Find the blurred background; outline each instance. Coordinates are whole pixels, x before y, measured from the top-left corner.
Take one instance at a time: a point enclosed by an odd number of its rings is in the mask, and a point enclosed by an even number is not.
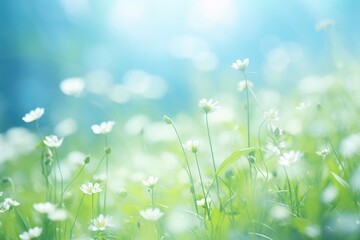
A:
[[[270,2],[257,0],[185,0],[179,1],[157,0],[55,0],[51,1],[33,0],[12,0],[0,2],[0,133],[14,126],[26,126],[21,118],[28,112],[36,107],[44,107],[46,112],[42,119],[44,125],[53,125],[67,118],[76,116],[88,127],[93,123],[113,117],[113,111],[126,118],[127,114],[142,113],[160,119],[163,114],[173,115],[184,111],[191,112],[196,106],[197,100],[202,97],[213,98],[218,91],[233,89],[242,75],[229,67],[237,59],[250,58],[249,77],[258,88],[292,89],[300,80],[311,74],[323,75],[335,68],[341,68],[343,59],[355,59],[359,56],[360,34],[359,27],[360,1],[325,0],[313,1],[309,0],[289,1],[275,0]],[[80,79],[84,84],[76,94],[63,94],[59,83],[68,78]]]

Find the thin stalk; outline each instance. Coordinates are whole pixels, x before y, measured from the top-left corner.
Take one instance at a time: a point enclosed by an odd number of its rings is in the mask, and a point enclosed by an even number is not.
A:
[[[246,94],[247,110],[247,129],[248,131],[247,130],[248,140],[248,147],[251,147],[250,132],[250,112],[249,95],[249,90],[247,78],[245,70],[243,73],[244,74],[244,78],[246,85],[245,83],[246,87]]]
[[[285,165],[283,168],[285,172],[287,180],[288,190],[289,188],[290,203],[291,212],[293,213],[293,205],[292,192],[290,180],[288,176],[287,169],[286,171]]]
[[[39,127],[38,120],[35,121],[36,129],[37,133],[40,139],[42,139],[42,135]]]
[[[260,154],[261,162],[262,160],[262,165],[264,165],[266,170],[266,181],[268,178],[268,174],[269,176],[268,169],[268,168],[265,162],[263,155],[261,144],[261,129],[263,125],[266,121],[265,119],[260,125],[258,132],[258,142]]]
[[[180,145],[183,153],[186,164],[187,171],[189,178],[191,186],[191,191],[195,208],[197,214],[199,214],[199,213],[196,201],[196,194],[194,184],[194,182],[191,170],[187,156],[180,137],[178,132],[174,124],[172,122],[171,126],[172,125],[175,132]]]
[[[204,200],[204,204],[205,210],[207,214],[210,221],[211,221],[211,217],[209,208],[208,207],[207,201],[207,197],[204,186],[202,177],[199,164],[198,160],[197,155],[198,154],[194,153],[197,166],[199,176],[201,185],[202,193],[203,191]],[[204,222],[206,222],[206,218],[204,218]],[[206,224],[205,225],[206,227]]]
[[[106,177],[105,181],[104,198],[104,205],[103,210],[105,215],[106,213],[106,209],[107,195],[107,191],[109,175],[109,153],[107,152],[108,144],[107,140],[107,136],[105,134],[105,140],[106,162]]]
[[[154,193],[153,188],[149,188],[150,197],[151,197],[152,208],[154,209],[155,208]]]
[[[94,194],[91,194],[91,204],[92,212],[91,210],[92,215],[92,219],[94,219]]]
[[[16,213],[20,219],[23,226],[26,230],[27,232],[29,229],[29,228],[26,223],[22,216],[18,210],[17,207],[14,207],[14,209]]]
[[[229,187],[228,185],[229,191],[230,202],[231,218],[231,222],[233,226],[235,222],[234,215],[233,200],[233,196],[231,188],[231,176],[229,179]]]
[[[63,177],[59,162],[58,153],[57,155],[57,151],[55,148],[54,153],[55,151],[55,156],[58,168],[58,169],[60,176],[60,192],[63,193]],[[60,200],[60,206],[62,203],[62,197]]]
[[[86,164],[84,164],[76,175],[67,185],[64,189],[61,196],[61,202],[63,198],[63,194],[64,195],[66,191],[70,186],[78,177],[82,172]]]
[[[79,214],[82,203],[85,196],[85,194],[83,194],[82,199],[81,197],[80,203],[75,216],[74,222],[70,230],[70,233],[69,238],[72,239],[72,235],[73,229],[77,220],[77,218]]]
[[[216,166],[215,161],[213,149],[212,144],[210,132],[209,128],[208,117],[208,113],[205,113],[206,126],[207,130],[208,139],[211,153],[212,160],[214,173],[215,177],[216,186],[216,190],[217,196],[219,200],[220,206],[220,211],[222,208],[222,204],[220,196],[219,184],[218,179]]]
[[[250,131],[250,110],[249,93],[249,88],[246,73],[244,70],[243,75],[244,73],[244,77],[246,88],[246,101],[247,119],[247,128],[248,148],[252,147],[251,146]],[[253,179],[252,174],[252,166],[250,160],[248,160],[249,166],[250,175],[250,179]]]

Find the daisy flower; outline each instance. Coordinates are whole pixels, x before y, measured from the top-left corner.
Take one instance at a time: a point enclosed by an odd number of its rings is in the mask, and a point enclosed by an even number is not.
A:
[[[249,58],[247,58],[242,61],[238,59],[239,60],[237,60],[233,63],[232,63],[231,67],[235,69],[240,71],[245,72],[249,63]]]
[[[87,184],[83,184],[80,188],[81,191],[85,194],[90,195],[98,193],[102,191],[102,188],[100,184],[98,183],[93,183],[91,182]]]
[[[44,141],[42,142],[46,145],[51,148],[58,148],[62,145],[63,139],[64,138],[58,139],[59,138],[55,135],[48,135],[50,136],[46,136]]]
[[[155,208],[149,208],[143,211],[140,211],[140,215],[146,220],[151,221],[156,221],[161,218],[164,214],[164,213],[159,210],[161,209]]]
[[[209,100],[205,98],[203,98],[199,100],[198,105],[202,110],[205,113],[209,113],[213,112],[220,107],[217,106],[218,102],[213,100],[214,99],[209,99]]]
[[[91,225],[90,223],[89,230],[92,231],[102,231],[106,230],[106,228],[112,227],[111,222],[111,216],[107,215],[108,216],[104,216],[103,214],[101,214],[96,218],[91,220]]]
[[[37,107],[36,109],[32,110],[23,117],[22,120],[27,123],[29,123],[37,120],[41,118],[44,113],[44,108],[41,108]]]
[[[105,134],[110,133],[115,123],[114,121],[106,121],[108,122],[103,122],[99,125],[95,125],[97,124],[91,126],[91,128],[94,134]]]

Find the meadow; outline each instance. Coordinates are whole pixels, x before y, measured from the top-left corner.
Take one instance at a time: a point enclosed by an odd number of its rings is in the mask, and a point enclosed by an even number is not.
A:
[[[227,91],[215,92],[213,96],[203,96],[201,90],[194,93],[193,109],[172,116],[157,110],[153,119],[141,113],[129,116],[119,113],[101,116],[104,121],[89,125],[81,124],[76,132],[70,119],[57,126],[47,126],[42,123],[42,117],[55,109],[46,109],[36,105],[22,118],[28,128],[11,128],[0,136],[2,148],[0,198],[0,239],[98,239],[269,239],[360,239],[360,167],[358,159],[360,150],[359,115],[360,97],[359,64],[351,59],[334,62],[332,71],[320,76],[310,74],[291,90],[261,88],[247,78],[253,75],[251,65],[253,59],[236,59],[230,67],[234,72],[234,79],[227,79]],[[72,104],[84,89],[82,79],[68,79],[59,86],[67,99],[65,104]]]

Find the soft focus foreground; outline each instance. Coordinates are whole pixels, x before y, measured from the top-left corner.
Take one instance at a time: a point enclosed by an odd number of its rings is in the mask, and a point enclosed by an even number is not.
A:
[[[304,66],[292,66],[301,80],[291,87],[264,87],[251,80],[272,73],[266,80],[283,81],[280,69],[293,49],[288,45],[281,47],[267,61],[267,68],[256,69],[256,60],[249,56],[241,56],[237,59],[227,59],[229,74],[220,82],[204,82],[204,77],[194,76],[189,81],[190,108],[171,114],[155,103],[138,100],[137,107],[126,111],[129,93],[143,95],[147,99],[156,99],[166,92],[162,78],[138,70],[128,73],[125,85],[104,85],[104,93],[97,80],[91,81],[76,77],[65,79],[50,92],[59,89],[63,94],[58,103],[69,111],[59,111],[35,105],[21,117],[25,127],[10,128],[0,135],[0,239],[245,239],[357,239],[360,234],[360,165],[358,160],[360,151],[359,113],[360,64],[351,58],[348,51],[342,50],[340,55],[338,45],[329,45],[327,54],[341,57],[326,60],[326,64],[333,67],[319,75],[309,72],[302,72]],[[329,32],[337,25],[332,19],[317,23],[315,29],[323,33],[331,40]],[[92,110],[98,122],[89,120],[82,114]],[[304,54],[303,61],[321,67],[321,63],[314,62]],[[53,126],[43,119],[50,115],[56,120]]]

